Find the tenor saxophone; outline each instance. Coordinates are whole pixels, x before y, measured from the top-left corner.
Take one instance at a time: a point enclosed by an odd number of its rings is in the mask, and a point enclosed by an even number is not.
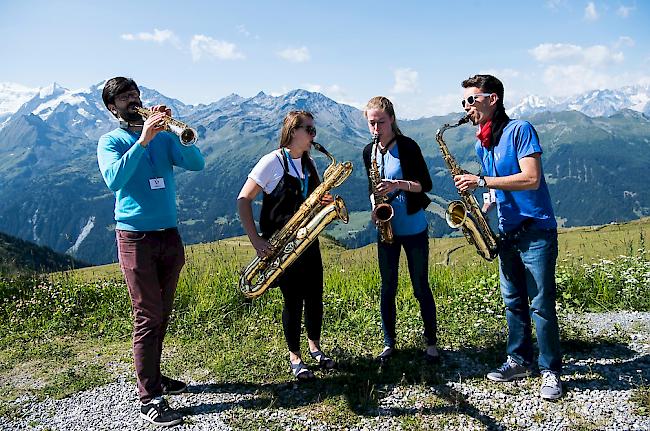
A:
[[[330,160],[330,164],[323,174],[323,181],[308,197],[287,223],[269,239],[272,250],[271,254],[263,258],[255,257],[241,272],[239,280],[239,287],[242,293],[248,298],[254,298],[262,295],[317,237],[324,228],[335,219],[340,219],[344,224],[349,221],[348,212],[342,197],[336,196],[333,202],[323,206],[320,201],[329,190],[342,184],[352,173],[353,167],[351,162],[337,163],[333,156],[319,144],[313,141],[312,146],[327,156]]]
[[[380,241],[387,244],[392,244],[394,240],[394,236],[391,221],[394,215],[394,209],[388,202],[388,197],[384,195],[380,195],[377,191],[377,187],[382,180],[378,169],[377,160],[377,154],[379,139],[379,135],[373,135],[373,142],[371,162],[369,174],[374,201],[374,205],[373,212],[375,220],[377,220],[377,225]]]
[[[459,192],[461,200],[457,200],[450,202],[446,211],[446,220],[449,226],[455,229],[460,228],[469,243],[475,246],[479,255],[488,261],[492,261],[498,254],[498,239],[490,227],[488,222],[481,210],[474,195],[469,191]],[[451,173],[452,177],[466,173],[456,161],[450,153],[446,144],[443,139],[443,133],[448,129],[457,127],[468,122],[471,117],[468,115],[460,119],[455,125],[445,124],[436,132],[436,140],[439,145],[443,158],[447,166]]]
[[[165,129],[177,135],[181,143],[186,146],[192,145],[197,141],[198,137],[197,131],[182,122],[167,115],[164,115],[162,122]],[[148,109],[140,107],[135,107],[135,110],[145,119],[152,115],[154,112]]]

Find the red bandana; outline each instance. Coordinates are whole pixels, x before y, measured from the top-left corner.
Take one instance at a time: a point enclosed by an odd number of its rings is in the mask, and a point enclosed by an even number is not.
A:
[[[476,134],[477,138],[481,141],[482,146],[485,148],[489,148],[491,145],[491,132],[492,122],[491,120],[479,127],[479,129]]]

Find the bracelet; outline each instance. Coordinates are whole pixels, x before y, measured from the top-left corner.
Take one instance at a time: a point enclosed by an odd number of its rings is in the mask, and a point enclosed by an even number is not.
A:
[[[411,183],[410,181],[406,181],[409,193],[411,190]]]

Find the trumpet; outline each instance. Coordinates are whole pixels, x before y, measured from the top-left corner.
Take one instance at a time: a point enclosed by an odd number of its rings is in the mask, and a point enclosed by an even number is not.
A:
[[[164,115],[162,122],[165,130],[169,131],[175,134],[179,137],[181,144],[187,146],[191,146],[197,141],[198,137],[197,131],[186,124],[167,115]],[[145,119],[155,113],[152,110],[140,107],[135,107],[135,110]]]

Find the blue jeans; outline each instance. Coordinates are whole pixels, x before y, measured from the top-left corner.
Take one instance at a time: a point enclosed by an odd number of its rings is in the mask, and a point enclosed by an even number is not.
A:
[[[378,240],[378,259],[381,277],[381,293],[380,306],[385,346],[394,347],[396,340],[396,297],[398,282],[398,271],[401,248],[405,250],[414,295],[419,304],[424,327],[424,335],[428,345],[437,345],[436,326],[436,309],[435,304],[428,280],[428,260],[429,250],[427,229],[418,234],[405,236],[396,236],[393,243],[389,245]]]
[[[556,300],[555,267],[558,251],[557,230],[544,230],[529,227],[512,234],[502,236],[499,253],[501,294],[505,305],[508,330],[507,352],[519,365],[530,366],[533,362],[533,346],[530,320],[534,321],[539,351],[538,365],[540,370],[562,371],[558,323],[555,306]]]

